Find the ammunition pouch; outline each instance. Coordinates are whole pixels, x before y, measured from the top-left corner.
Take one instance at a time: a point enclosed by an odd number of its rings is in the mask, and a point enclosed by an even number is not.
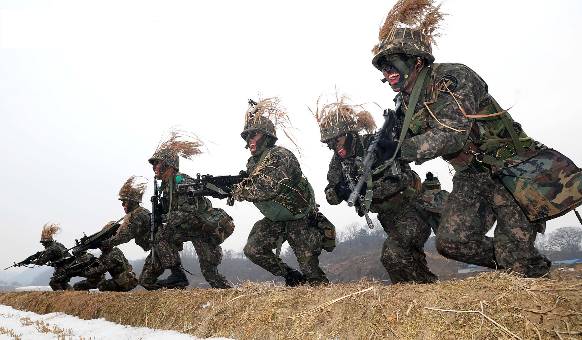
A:
[[[335,227],[321,212],[317,211],[310,214],[308,219],[310,226],[314,227],[320,230],[323,236],[322,244],[322,248],[328,252],[332,252],[336,246],[336,234]]]
[[[510,162],[506,162],[507,166],[495,174],[511,194],[531,222],[543,222],[560,216],[582,204],[582,170],[575,165],[570,159],[553,149],[544,148],[531,157],[513,158]]]

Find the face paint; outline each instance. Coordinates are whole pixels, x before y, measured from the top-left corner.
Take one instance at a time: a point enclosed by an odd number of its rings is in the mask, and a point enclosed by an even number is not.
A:
[[[347,134],[349,135],[344,135],[336,138],[335,142],[334,149],[336,153],[340,158],[344,159],[350,155],[351,153],[352,139],[351,135]]]
[[[385,58],[382,64],[382,68],[381,69],[384,76],[384,82],[388,82],[392,89],[396,92],[400,92],[405,86],[407,80],[414,66],[415,58],[404,55],[398,54],[393,54],[395,55],[390,55]]]
[[[261,143],[263,139],[263,133],[259,131],[258,131],[253,134],[248,136],[250,137],[247,142],[247,146],[252,155],[255,155],[259,149]]]

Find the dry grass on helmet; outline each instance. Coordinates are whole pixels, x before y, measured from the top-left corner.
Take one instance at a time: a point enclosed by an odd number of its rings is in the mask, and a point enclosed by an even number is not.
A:
[[[439,27],[444,15],[440,10],[440,5],[435,5],[433,0],[399,0],[392,8],[387,15],[385,20],[379,31],[379,44],[373,47],[373,53],[378,53],[380,49],[380,45],[383,41],[393,39],[397,28],[402,27],[406,27],[417,30],[421,33],[421,37],[426,44],[434,44],[434,38],[438,36],[435,32]]]
[[[129,195],[131,193],[140,197],[142,196],[145,191],[147,187],[147,183],[144,177],[132,175],[132,176],[128,178],[121,188],[119,192],[119,196]]]
[[[364,110],[362,105],[347,105],[348,97],[344,96],[336,96],[336,101],[319,107],[319,102],[321,98],[318,98],[315,113],[311,108],[309,109],[318,123],[320,127],[327,127],[334,126],[338,124],[342,124],[355,127],[358,131],[364,131],[367,133],[373,133],[376,128],[376,124],[371,114],[366,110]]]
[[[44,224],[41,234],[41,239],[52,239],[52,237],[60,231],[60,225],[56,223],[52,223],[48,222]]]
[[[278,97],[271,97],[269,98],[261,99],[254,105],[251,104],[251,107],[247,111],[245,115],[245,122],[256,120],[258,120],[261,116],[268,119],[277,127],[281,128],[283,131],[291,127],[290,120],[286,109],[282,106]]]
[[[161,142],[156,150],[156,152],[164,150],[166,152],[188,159],[190,159],[194,156],[202,153],[201,148],[204,144],[198,137],[193,134],[186,131],[181,130],[174,128],[169,132],[169,137],[165,141]]]
[[[286,108],[282,106],[278,97],[268,97],[270,98],[259,99],[259,101],[251,103],[249,108],[245,114],[245,123],[260,119],[259,117],[263,117],[269,119],[274,125],[276,130],[278,127],[288,139],[292,142],[299,153],[301,154],[301,149],[296,142],[289,131],[292,127],[292,125]]]

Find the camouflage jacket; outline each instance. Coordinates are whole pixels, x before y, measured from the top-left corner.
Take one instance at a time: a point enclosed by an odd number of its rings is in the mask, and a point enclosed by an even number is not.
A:
[[[98,264],[92,267],[87,271],[87,275],[94,275],[109,272],[113,278],[114,278],[124,272],[131,271],[132,267],[129,263],[120,249],[116,247],[107,252],[103,252],[98,259]]]
[[[402,172],[400,176],[396,177],[391,175],[389,169],[372,176],[372,202],[370,208],[371,212],[387,212],[387,213],[399,211],[403,206],[413,200],[420,188],[420,180],[417,174],[406,164],[401,164]],[[342,182],[344,186],[348,186],[348,180],[344,171],[348,172],[354,184],[357,182],[362,172],[362,160],[365,154],[365,150],[373,140],[374,135],[366,135],[358,137],[358,143],[354,147],[354,156],[342,160],[335,152],[330,162],[327,177],[328,183],[325,189],[327,202],[333,205],[340,204],[343,200],[338,197],[337,188]],[[375,163],[372,170],[380,165]]]
[[[35,262],[35,264],[40,265],[45,265],[47,264],[51,266],[56,267],[55,262],[60,260],[71,256],[66,247],[62,244],[56,241],[52,241],[50,245],[45,249],[43,253]]]
[[[128,242],[133,239],[135,239],[135,243],[140,246],[143,250],[147,251],[151,248],[150,241],[150,211],[140,206],[139,206],[125,215],[121,225],[116,234],[106,241],[104,245],[111,248]]]
[[[235,199],[253,202],[265,217],[274,221],[292,220],[302,218],[312,211],[315,205],[313,191],[307,179],[303,176],[299,162],[293,153],[285,148],[278,146],[274,146],[264,150],[261,154],[250,157],[247,163],[247,172],[249,176],[237,185],[233,195]]]
[[[523,131],[520,125],[512,121],[509,114],[495,115],[500,109],[493,97],[489,94],[487,85],[480,76],[468,67],[461,64],[432,64],[430,73],[415,109],[406,137],[401,146],[401,157],[404,161],[421,163],[434,158],[441,157],[450,162],[457,171],[461,171],[474,164],[479,156],[481,160],[486,155],[498,160],[504,160],[515,155],[515,148],[510,135],[505,126],[512,126],[524,148],[532,148],[534,143]],[[403,106],[397,109],[398,116],[403,120],[409,97],[400,93],[396,99],[402,99]]]
[[[160,188],[161,192],[161,197],[162,213],[166,214],[166,221],[168,226],[176,226],[182,224],[188,224],[198,220],[199,215],[207,212],[212,209],[212,205],[209,199],[205,197],[191,197],[186,194],[178,193],[177,189],[177,185],[183,181],[192,179],[187,174],[178,173],[169,181],[163,181]]]

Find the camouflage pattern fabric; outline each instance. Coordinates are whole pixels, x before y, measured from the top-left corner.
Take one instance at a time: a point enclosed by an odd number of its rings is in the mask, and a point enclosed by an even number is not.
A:
[[[432,283],[437,281],[437,276],[429,270],[424,251],[424,245],[431,233],[431,227],[426,218],[417,211],[413,205],[408,204],[403,206],[401,212],[397,214],[385,213],[379,213],[378,218],[386,233],[387,237],[382,248],[381,262],[387,271],[392,282],[397,283],[413,282],[418,283]]]
[[[324,272],[320,267],[318,258],[321,253],[323,237],[322,231],[310,224],[308,218],[291,221],[281,222],[275,222],[264,218],[255,223],[250,233],[246,244],[243,250],[245,255],[253,262],[276,276],[286,276],[292,269],[279,258],[272,250],[278,247],[278,242],[282,242],[287,241],[295,254],[302,273],[310,283],[327,283],[328,281]]]
[[[436,281],[437,277],[428,269],[423,248],[431,232],[431,228],[436,229],[442,206],[441,200],[446,197],[446,193],[436,200],[434,193],[424,193],[420,195],[420,180],[415,172],[410,169],[406,164],[402,164],[402,174],[398,177],[392,176],[387,169],[381,174],[373,176],[372,188],[373,192],[370,210],[378,213],[378,218],[387,235],[382,250],[381,261],[388,273],[393,283],[404,282],[430,283]],[[359,136],[354,134],[355,138],[351,157],[342,159],[335,153],[330,163],[327,176],[328,182],[325,191],[328,203],[336,205],[347,199],[347,195],[337,192],[340,186],[347,187],[347,180],[343,171],[342,162],[346,167],[355,183],[359,177],[364,151],[372,140],[372,135]],[[430,206],[431,210],[426,209]]]
[[[488,172],[473,173],[461,172],[454,176],[454,187],[446,203],[443,215],[437,233],[437,249],[442,255],[455,260],[496,269],[507,269],[524,275],[528,277],[539,277],[549,273],[551,262],[537,251],[534,245],[539,226],[530,223],[511,195],[497,179],[493,179]],[[497,220],[494,237],[489,237],[485,235],[490,229]]]
[[[55,270],[49,282],[50,287],[55,291],[60,290],[68,290],[72,288],[69,284],[70,277],[67,277],[64,265],[58,265],[53,264],[57,261],[71,256],[64,245],[56,241],[49,241],[48,246],[46,246],[43,254],[33,263],[37,265],[47,265],[53,266]]]
[[[132,270],[132,267],[120,249],[116,247],[109,250],[103,249],[99,259],[99,265],[93,267],[88,270],[88,274],[93,275],[104,274],[107,272],[111,275],[111,279],[103,280],[98,283],[98,289],[102,291],[129,291],[136,287],[138,282],[135,274]]]
[[[83,252],[75,255],[75,261],[65,266],[65,269],[68,281],[72,277],[78,276],[81,277],[85,277],[85,279],[74,284],[73,287],[74,290],[82,290],[97,289],[99,284],[105,277],[104,272],[94,272],[93,269],[100,266],[98,259],[88,252]],[[74,268],[80,265],[82,265],[81,269]]]
[[[433,64],[430,78],[415,109],[407,135],[401,146],[401,157],[404,161],[420,163],[441,156],[457,170],[453,180],[455,185],[447,203],[437,234],[437,246],[441,254],[457,260],[495,268],[502,267],[514,270],[527,276],[541,276],[549,270],[549,265],[537,252],[533,246],[537,229],[528,221],[523,212],[509,193],[493,175],[489,166],[483,160],[504,162],[516,156],[517,152],[509,132],[505,129],[501,113],[496,112],[496,103],[489,94],[487,84],[472,70],[463,64]],[[522,147],[526,150],[532,150],[538,147],[537,143],[527,136],[518,124],[505,114],[505,119],[509,120]],[[484,236],[496,219],[498,223],[494,241]],[[404,107],[409,99],[407,95],[400,93]],[[403,107],[396,111],[403,120]]]
[[[205,197],[191,197],[186,194],[179,194],[176,189],[176,184],[182,180],[190,179],[188,175],[178,173],[173,179],[172,183],[162,182],[161,188],[162,196],[161,201],[166,217],[166,222],[158,233],[159,240],[158,247],[161,247],[160,258],[161,267],[181,265],[178,251],[182,249],[182,242],[192,241],[198,255],[201,271],[207,282],[214,288],[227,288],[232,287],[227,279],[217,271],[222,258],[222,251],[220,244],[233,233],[235,227],[232,219],[223,209],[213,208],[211,202]]]
[[[71,255],[69,253],[66,247],[62,244],[56,241],[49,241],[48,246],[46,246],[42,254],[33,264],[40,265],[50,265],[54,267],[54,262],[55,262]]]
[[[286,276],[292,269],[273,253],[273,249],[286,240],[295,253],[303,274],[310,283],[328,283],[324,271],[319,266],[319,258],[324,240],[324,231],[316,226],[311,225],[309,215],[314,212],[315,204],[310,184],[303,175],[298,161],[291,151],[279,146],[266,147],[260,154],[250,157],[247,163],[247,170],[249,177],[239,184],[234,192],[235,199],[253,202],[265,216],[253,226],[244,249],[244,253],[251,261],[277,276]]]
[[[547,220],[564,214],[582,203],[582,171],[569,159],[555,150],[549,149],[543,149],[535,156],[514,166],[502,169],[499,175],[502,183],[510,191],[526,214],[530,221]]]
[[[150,244],[150,211],[147,209],[139,206],[125,215],[121,224],[116,234],[104,243],[105,246],[111,248],[128,242],[134,239],[136,244],[141,247],[145,251],[149,251],[151,247]]]
[[[304,217],[313,210],[315,204],[310,184],[303,175],[298,160],[292,152],[280,146],[267,147],[261,154],[250,157],[247,163],[247,173],[250,175],[235,188],[233,195],[236,200],[253,202],[264,215],[269,213],[269,203],[282,207],[285,212],[280,211],[270,216],[271,220],[287,220]]]

